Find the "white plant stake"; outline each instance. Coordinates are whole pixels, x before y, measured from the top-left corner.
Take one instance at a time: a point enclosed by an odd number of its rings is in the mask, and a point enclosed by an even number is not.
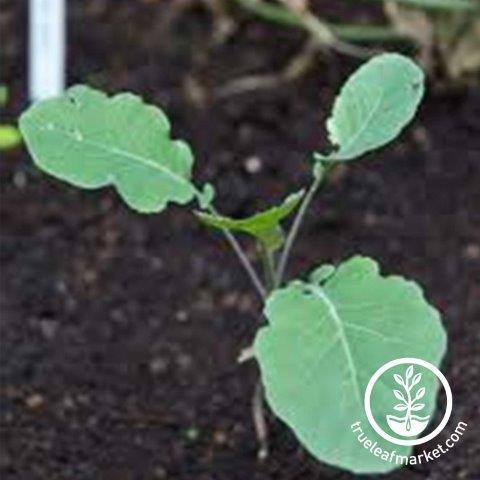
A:
[[[66,7],[65,0],[30,0],[29,23],[29,92],[31,101],[39,101],[54,96],[58,96],[65,88],[65,53]]]

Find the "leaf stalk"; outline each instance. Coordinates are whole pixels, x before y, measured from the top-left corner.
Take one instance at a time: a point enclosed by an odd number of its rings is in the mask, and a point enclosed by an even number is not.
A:
[[[256,271],[244,250],[233,234],[228,229],[221,229],[227,241],[235,253],[251,281],[256,291],[264,301],[267,296],[267,291],[263,283],[260,279]],[[214,216],[219,217],[218,213],[214,207],[210,205],[207,210]]]
[[[325,176],[325,170],[315,175],[313,181],[298,210],[288,234],[283,249],[281,253],[276,272],[275,281],[275,285],[278,286],[282,283],[287,265],[291,252],[294,243],[298,234],[306,213],[313,199]]]

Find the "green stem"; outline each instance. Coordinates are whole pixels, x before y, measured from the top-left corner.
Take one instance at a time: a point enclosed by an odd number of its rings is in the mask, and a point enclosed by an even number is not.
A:
[[[265,284],[267,293],[269,293],[276,288],[276,278],[275,267],[274,252],[263,243],[259,242],[259,248],[262,260],[265,280]]]
[[[426,10],[432,9],[451,11],[471,11],[479,9],[479,5],[473,0],[396,0],[397,3],[419,8]],[[384,3],[385,0],[375,0],[376,2],[380,2]]]
[[[294,242],[297,236],[302,223],[309,206],[322,182],[325,177],[327,172],[332,167],[328,166],[323,168],[323,170],[319,171],[314,175],[314,179],[298,210],[288,234],[279,260],[275,278],[275,283],[277,286],[282,284],[286,268],[292,248]]]
[[[337,24],[322,21],[322,24],[329,29],[339,40],[356,42],[397,41],[406,38],[388,26]],[[267,3],[262,0],[234,0],[241,6],[259,17],[269,21],[290,27],[295,27],[309,30],[300,15],[283,6]]]
[[[256,271],[245,252],[239,243],[231,232],[226,229],[221,229],[227,241],[237,256],[240,262],[250,279],[255,289],[263,301],[266,298],[267,294],[266,288],[260,279]],[[208,208],[208,211],[213,215],[218,217],[219,215],[215,208],[211,204]]]

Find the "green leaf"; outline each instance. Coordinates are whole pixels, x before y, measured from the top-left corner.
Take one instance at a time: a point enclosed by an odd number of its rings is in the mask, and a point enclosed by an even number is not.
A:
[[[324,264],[312,271],[309,276],[309,280],[311,283],[322,284],[335,273],[336,269],[334,265],[328,264]]]
[[[377,263],[368,258],[353,257],[340,265],[333,274],[329,266],[314,275],[321,283],[295,281],[285,288],[274,291],[267,300],[265,311],[269,324],[259,330],[254,344],[255,354],[259,362],[268,402],[274,412],[293,429],[301,443],[319,460],[358,473],[384,472],[399,467],[374,456],[362,446],[351,429],[352,424],[359,421],[368,438],[386,450],[396,450],[399,455],[407,455],[411,448],[391,444],[382,438],[370,427],[364,411],[363,400],[367,383],[376,370],[390,360],[406,357],[421,358],[438,366],[445,352],[445,334],[438,312],[427,303],[420,288],[414,283],[396,276],[384,277],[379,274]],[[391,395],[396,383],[390,384],[378,391],[375,398],[375,410],[382,413],[393,407],[395,398]],[[426,406],[422,416],[433,412],[437,390],[436,380],[432,378],[423,382],[428,394],[421,400]]]
[[[209,183],[205,183],[202,190],[197,193],[197,198],[199,205],[201,209],[208,209],[211,205],[215,196],[215,190],[213,185]]]
[[[412,119],[424,94],[424,73],[412,60],[398,54],[387,53],[376,56],[363,65],[351,75],[342,88],[334,103],[333,112],[327,123],[329,138],[336,150],[328,155],[316,154],[317,160],[341,161],[351,160],[386,144],[398,136],[401,131]]]
[[[0,150],[7,150],[13,148],[17,146],[21,143],[21,136],[18,130],[14,126],[8,125],[0,125]]]
[[[252,235],[262,242],[267,248],[273,250],[279,248],[283,242],[283,232],[280,226],[280,222],[292,212],[298,205],[304,195],[304,191],[302,190],[287,197],[281,205],[272,207],[267,210],[243,219],[236,219],[225,216],[218,216],[202,212],[196,212],[196,214],[201,221],[207,225],[219,229],[223,229],[243,232]]]
[[[137,96],[127,93],[119,94],[110,98],[101,92],[85,86],[71,87],[62,97],[44,101],[32,107],[20,117],[20,128],[35,162],[39,168],[56,177],[82,188],[92,189],[113,185],[126,203],[132,208],[144,214],[163,210],[169,201],[184,205],[194,198],[196,191],[190,179],[193,160],[191,151],[187,144],[170,138],[170,123],[161,109],[146,104]]]
[[[4,85],[0,85],[0,106],[4,106],[7,102],[8,100],[8,90],[6,86]]]

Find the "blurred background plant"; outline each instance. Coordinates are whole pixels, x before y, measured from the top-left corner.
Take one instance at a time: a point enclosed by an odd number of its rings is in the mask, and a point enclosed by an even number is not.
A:
[[[361,57],[366,57],[383,48],[388,44],[397,48],[413,51],[417,59],[433,78],[453,84],[475,82],[480,71],[480,0],[399,0],[395,1],[375,0],[364,0],[363,4],[370,3],[383,3],[383,19],[375,19],[364,17],[351,23],[337,23],[326,18],[320,2],[305,0],[233,0],[240,7],[266,21],[277,23],[286,27],[302,29],[308,36],[307,43],[298,56],[292,59],[276,81],[293,79],[303,74],[313,62],[318,51],[332,50],[343,54]],[[239,90],[253,83],[251,79],[238,79],[233,87]],[[272,76],[269,80],[259,81],[258,85],[276,83]],[[343,0],[347,9],[356,2]],[[217,4],[219,0],[206,0],[211,4]]]
[[[21,143],[21,137],[19,132],[15,126],[8,124],[0,123],[0,151],[9,149],[13,148],[17,146]],[[7,103],[8,99],[8,90],[6,86],[0,84],[0,107],[2,107]]]
[[[480,2],[460,0],[404,0],[400,2],[385,2],[385,12],[392,26],[398,33],[403,34],[415,44],[418,58],[425,68],[433,75],[443,77],[453,81],[464,80],[479,74],[480,70]]]

